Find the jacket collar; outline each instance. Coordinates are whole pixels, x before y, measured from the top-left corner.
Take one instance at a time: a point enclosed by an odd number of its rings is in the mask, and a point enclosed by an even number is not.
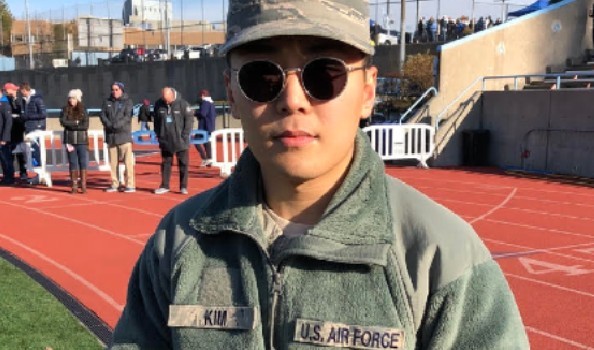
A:
[[[307,235],[313,240],[303,243],[305,247],[314,241],[348,246],[373,245],[389,244],[393,239],[392,219],[388,205],[385,176],[383,163],[370,146],[367,137],[360,131],[356,138],[355,156],[343,183],[335,194],[320,221]],[[199,232],[207,234],[215,234],[225,231],[233,231],[249,235],[265,247],[265,239],[262,233],[262,225],[260,221],[262,206],[262,185],[259,166],[251,151],[247,148],[240,158],[233,174],[223,183],[215,188],[207,200],[203,201],[190,223]]]

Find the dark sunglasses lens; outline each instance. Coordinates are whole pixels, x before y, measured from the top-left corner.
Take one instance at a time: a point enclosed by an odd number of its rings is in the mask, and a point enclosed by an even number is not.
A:
[[[243,65],[239,71],[238,76],[238,82],[244,94],[250,99],[257,102],[269,102],[276,98],[283,88],[283,73],[281,69],[271,62],[265,61],[253,61]]]
[[[303,84],[305,88],[313,98],[323,101],[327,101],[336,98],[343,90],[347,81],[347,71],[345,65],[339,60],[328,58],[319,58],[308,63],[304,68],[302,73]]]

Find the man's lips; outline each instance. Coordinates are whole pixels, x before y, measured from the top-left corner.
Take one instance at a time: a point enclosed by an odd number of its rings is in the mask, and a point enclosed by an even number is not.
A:
[[[306,145],[314,141],[317,137],[307,132],[298,130],[294,131],[285,131],[273,137],[276,140],[280,141],[284,146],[289,147],[301,147]]]

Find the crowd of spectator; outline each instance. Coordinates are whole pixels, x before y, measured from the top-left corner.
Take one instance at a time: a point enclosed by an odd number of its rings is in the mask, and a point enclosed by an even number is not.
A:
[[[493,20],[491,16],[481,17],[477,19],[471,19],[465,16],[457,18],[445,16],[437,20],[433,17],[421,17],[418,22],[412,38],[411,39],[408,32],[406,41],[417,43],[440,42],[450,41],[459,39],[467,35],[481,31],[503,23],[500,18]],[[372,40],[376,40],[377,33],[382,32],[382,28],[377,25],[370,28]]]
[[[194,113],[189,105],[173,87],[166,86],[162,90],[161,98],[157,100],[152,110],[149,99],[144,99],[138,117],[142,131],[150,131],[149,121],[154,123],[154,130],[162,155],[161,169],[162,183],[153,193],[160,194],[169,192],[169,181],[173,156],[177,158],[180,169],[180,193],[187,196],[188,161],[191,131],[195,116],[198,120],[199,128],[210,133],[214,130],[216,112],[209,91],[204,89],[199,92],[199,107]],[[34,136],[25,137],[26,134],[46,129],[47,112],[40,93],[34,89],[27,83],[15,84],[9,82],[4,85],[0,94],[0,168],[2,175],[0,179],[0,186],[11,186],[17,184],[15,177],[15,169],[20,173],[20,184],[34,185],[39,183],[39,176],[28,178],[25,140],[31,147],[31,167],[42,166],[43,159],[40,148]],[[103,191],[132,193],[136,191],[131,131],[133,103],[127,93],[124,83],[115,81],[111,86],[109,96],[104,100],[101,110],[100,118],[104,131],[104,141],[108,147],[110,167],[110,185]],[[60,112],[60,124],[64,129],[61,139],[68,159],[71,193],[87,193],[87,175],[89,139],[88,135],[89,117],[82,101],[83,93],[80,89],[73,89],[68,92],[66,102]],[[212,164],[210,147],[207,146],[198,150],[202,158],[201,166],[208,166]],[[124,163],[125,169],[122,180],[119,175],[119,161]],[[15,161],[19,169],[14,168]]]

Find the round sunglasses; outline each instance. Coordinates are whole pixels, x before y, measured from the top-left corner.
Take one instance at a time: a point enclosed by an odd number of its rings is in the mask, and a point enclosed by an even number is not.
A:
[[[284,69],[277,63],[266,60],[256,60],[245,63],[238,69],[231,69],[237,74],[238,84],[244,96],[251,101],[259,103],[266,103],[274,101],[281,94],[285,87],[288,73],[295,72],[299,74],[302,87],[310,98],[320,101],[329,101],[339,96],[346,86],[348,79],[348,73],[368,68],[367,66],[355,67],[350,66],[338,58],[321,57],[309,61],[301,68],[290,68]]]

